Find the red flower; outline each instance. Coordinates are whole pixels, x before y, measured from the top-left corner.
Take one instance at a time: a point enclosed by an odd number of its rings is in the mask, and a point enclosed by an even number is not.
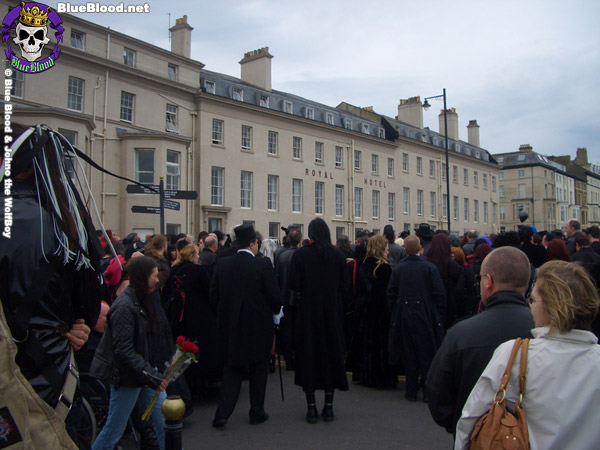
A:
[[[196,345],[189,341],[185,341],[182,345],[182,351],[186,353],[188,353],[197,354],[198,350],[198,348]]]
[[[183,336],[178,336],[177,341],[176,339],[176,344],[178,345],[182,345],[186,340],[187,339]]]

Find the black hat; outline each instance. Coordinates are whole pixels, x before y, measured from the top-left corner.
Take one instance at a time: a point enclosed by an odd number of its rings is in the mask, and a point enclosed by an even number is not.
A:
[[[285,235],[289,234],[290,231],[295,230],[299,230],[299,226],[295,224],[289,224],[287,228],[282,226],[281,229],[287,234]]]
[[[257,239],[258,237],[255,232],[254,228],[252,224],[244,224],[234,228],[236,239],[233,244],[238,247],[243,247],[247,245],[251,242]]]
[[[432,238],[434,234],[429,224],[425,223],[421,223],[418,228],[415,229],[416,235],[422,238]]]

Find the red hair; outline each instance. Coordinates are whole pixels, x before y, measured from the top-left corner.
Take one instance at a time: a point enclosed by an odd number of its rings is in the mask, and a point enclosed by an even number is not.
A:
[[[553,239],[548,245],[546,255],[546,261],[556,260],[560,260],[568,262],[571,262],[571,259],[565,243],[562,239]]]

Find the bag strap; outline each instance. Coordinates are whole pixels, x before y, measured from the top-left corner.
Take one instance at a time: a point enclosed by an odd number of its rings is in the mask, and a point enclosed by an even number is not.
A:
[[[516,406],[522,407],[522,404],[525,390],[526,378],[527,362],[528,348],[530,339],[528,338],[522,341],[521,352],[520,368],[519,379],[519,400]]]
[[[522,338],[517,338],[514,345],[511,353],[499,387],[496,394],[495,398],[495,402],[499,403],[503,402],[506,396],[506,389],[510,376],[512,369],[513,364],[517,354],[522,342]]]

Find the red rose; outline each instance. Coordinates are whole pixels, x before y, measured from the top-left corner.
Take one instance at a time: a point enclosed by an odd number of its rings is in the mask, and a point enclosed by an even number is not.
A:
[[[187,339],[183,336],[178,336],[177,341],[176,339],[176,344],[178,345],[182,345],[186,340]]]
[[[182,345],[182,351],[186,353],[190,353],[195,354],[198,352],[198,348],[196,345],[189,341],[185,341]]]

